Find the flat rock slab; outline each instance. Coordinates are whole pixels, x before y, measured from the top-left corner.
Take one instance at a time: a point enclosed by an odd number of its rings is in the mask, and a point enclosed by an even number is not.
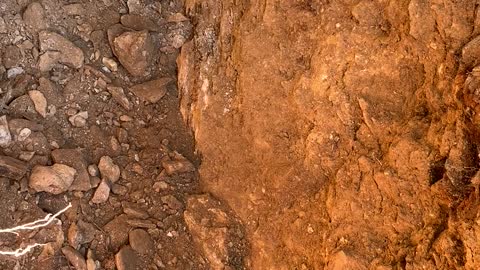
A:
[[[1,176],[16,180],[20,180],[25,174],[27,170],[27,164],[19,160],[6,156],[0,156],[0,174]]]
[[[170,78],[161,78],[154,80],[150,81],[131,87],[130,90],[132,92],[143,101],[151,103],[157,103],[160,99],[164,97],[167,92],[167,85],[174,80]]]

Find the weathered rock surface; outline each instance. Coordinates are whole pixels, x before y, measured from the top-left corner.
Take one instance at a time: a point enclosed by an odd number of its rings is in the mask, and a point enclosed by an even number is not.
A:
[[[97,188],[91,200],[92,203],[99,204],[104,203],[108,200],[110,192],[110,181],[106,179],[103,179]]]
[[[127,243],[128,239],[128,232],[131,227],[127,222],[128,218],[126,215],[119,215],[106,224],[103,229],[108,234],[110,241],[110,246],[113,250],[117,250],[123,245]]]
[[[134,76],[138,76],[140,77],[148,75],[151,62],[154,54],[153,53],[154,47],[149,33],[146,31],[134,31],[126,32],[116,37],[113,42],[113,51],[122,65],[128,72]]]
[[[45,118],[47,114],[47,101],[43,93],[37,90],[32,90],[28,92],[28,94],[33,103],[34,103],[35,109],[43,118]]]
[[[74,168],[61,164],[55,164],[51,166],[40,166],[38,165],[33,168],[30,177],[29,185],[37,192],[46,192],[54,194],[59,194],[67,191],[73,182],[76,172]]]
[[[138,253],[144,255],[152,255],[154,252],[154,247],[155,249],[154,243],[150,236],[145,230],[141,229],[136,229],[129,232],[129,242],[132,249]]]
[[[236,261],[242,261],[243,256],[245,256],[244,244],[238,235],[236,235],[238,227],[240,223],[231,213],[227,213],[221,203],[209,195],[197,195],[189,198],[187,204],[184,214],[184,218],[188,228],[195,242],[203,252],[205,256],[208,260],[212,269],[223,269],[228,268],[231,262]]]
[[[27,164],[19,160],[6,156],[1,156],[0,154],[0,176],[5,177],[16,180],[20,180],[25,174],[27,170]]]
[[[126,96],[124,91],[123,88],[114,86],[108,86],[107,88],[108,92],[112,95],[112,98],[126,110],[128,110],[127,111],[131,109],[131,104],[127,97]]]
[[[8,122],[6,118],[6,116],[1,116],[0,119],[0,147],[6,147],[11,143],[12,139],[12,137],[10,131]]]
[[[113,183],[117,182],[120,177],[120,170],[119,166],[114,163],[113,159],[107,156],[103,156],[100,160],[98,167],[102,178],[106,179]]]
[[[88,112],[86,111],[82,111],[78,113],[69,117],[69,122],[75,127],[83,127],[86,125],[88,117]]]
[[[83,244],[89,243],[94,239],[97,232],[97,230],[94,225],[90,224],[92,223],[85,222],[82,220],[77,221],[79,222],[73,223],[71,224],[68,230],[67,238],[70,245],[76,249],[77,249]]]
[[[84,56],[83,51],[70,41],[64,37],[54,32],[47,31],[43,31],[39,33],[39,42],[41,51],[45,53],[40,56],[39,62],[38,64],[40,71],[45,72],[51,70],[56,63],[60,63],[64,64],[73,68],[82,68],[84,61]]]
[[[185,159],[180,159],[182,160],[166,160],[162,161],[162,165],[168,175],[172,175],[180,173],[192,172],[195,171],[195,168],[191,162]]]
[[[67,246],[62,248],[62,252],[70,263],[75,269],[76,270],[87,270],[87,267],[86,262],[82,255],[75,249]]]
[[[143,101],[151,103],[157,103],[160,99],[164,97],[167,92],[167,85],[174,80],[170,78],[162,78],[150,81],[137,85],[131,87],[130,90],[132,92]]]
[[[82,152],[76,149],[57,149],[51,152],[53,161],[59,164],[63,164],[74,168],[77,173],[75,178],[72,184],[69,188],[69,190],[87,191],[91,189],[90,178],[87,169],[87,163]]]
[[[23,14],[23,19],[28,28],[33,32],[36,33],[41,30],[45,29],[49,26],[45,17],[45,11],[43,7],[40,3],[35,1],[30,4],[26,9]]]
[[[116,266],[118,270],[139,270],[143,269],[142,261],[139,255],[135,253],[135,251],[129,246],[125,246],[116,254],[115,259]]]

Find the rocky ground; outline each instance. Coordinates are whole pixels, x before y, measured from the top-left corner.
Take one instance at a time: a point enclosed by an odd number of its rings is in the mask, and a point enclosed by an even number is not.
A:
[[[193,139],[180,117],[176,86],[176,61],[180,48],[192,33],[192,24],[184,14],[181,1],[103,0],[99,1],[44,0],[38,1],[13,0],[0,2],[0,174],[0,228],[8,228],[31,222],[70,207],[46,227],[22,231],[18,234],[0,233],[0,251],[10,251],[37,243],[42,245],[19,257],[5,255],[0,258],[0,269],[212,269],[221,269],[229,265],[235,269],[242,269],[247,248],[243,228],[228,208],[208,194],[201,194],[196,169],[200,162],[194,151]]]

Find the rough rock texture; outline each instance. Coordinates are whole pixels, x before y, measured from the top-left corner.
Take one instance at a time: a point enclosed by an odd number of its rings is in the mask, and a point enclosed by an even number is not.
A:
[[[54,194],[59,194],[67,191],[73,182],[76,172],[74,168],[61,164],[55,164],[51,166],[42,166],[38,165],[33,168],[30,177],[29,185],[37,192],[46,192]]]
[[[167,92],[167,85],[173,80],[170,78],[161,78],[136,85],[131,87],[130,90],[132,92],[143,101],[151,103],[155,103],[159,101]]]
[[[480,249],[476,236],[480,231],[475,217],[478,210],[478,179],[474,177],[478,169],[479,73],[474,67],[478,62],[480,24],[477,1],[265,1],[206,1],[188,0],[185,5],[196,26],[194,38],[185,44],[178,60],[182,113],[195,134],[198,149],[203,157],[200,173],[205,188],[228,203],[244,222],[252,247],[250,268],[255,269],[316,269],[349,267],[363,269],[476,269],[480,267]]]
[[[61,63],[69,66],[73,68],[82,68],[84,61],[84,56],[83,51],[74,44],[69,40],[62,36],[54,32],[47,31],[43,31],[39,33],[40,50],[45,53],[40,56],[38,65],[40,70],[43,72],[48,71],[53,68],[56,63]]]
[[[62,247],[62,252],[70,263],[75,269],[76,270],[87,270],[87,267],[85,259],[82,256],[78,251],[71,247],[64,247],[63,249]]]
[[[111,157],[105,156],[103,156],[100,160],[98,166],[101,176],[105,179],[106,179],[112,183],[115,183],[120,177],[120,170],[119,166],[115,164]]]
[[[149,33],[146,31],[140,31],[126,32],[116,37],[113,41],[113,51],[122,65],[128,72],[134,76],[146,76],[149,72],[149,67],[152,62],[153,53],[154,47]]]
[[[27,168],[27,164],[19,160],[6,156],[0,156],[0,175],[3,177],[10,178],[15,180],[19,180],[26,174]]]
[[[212,269],[227,269],[231,267],[238,268],[244,265],[243,259],[246,251],[245,243],[241,242],[243,233],[240,228],[241,225],[231,212],[228,212],[222,204],[209,195],[199,195],[188,198],[187,206],[184,215],[185,221],[192,236],[208,260]]]
[[[139,255],[129,246],[125,246],[116,254],[115,258],[115,262],[118,270],[139,270],[144,269],[144,267],[141,259]]]
[[[51,152],[52,158],[55,163],[63,164],[71,167],[75,169],[77,173],[75,178],[71,186],[70,185],[70,190],[74,190],[87,191],[91,189],[90,178],[87,169],[87,164],[84,157],[83,153],[79,150],[75,149],[57,149]]]

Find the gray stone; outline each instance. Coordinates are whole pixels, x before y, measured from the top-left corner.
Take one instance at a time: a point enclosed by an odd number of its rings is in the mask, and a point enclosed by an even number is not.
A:
[[[95,227],[95,226],[90,223],[80,220],[76,223],[72,223],[68,230],[67,237],[69,244],[73,247],[77,249],[83,244],[89,243],[94,240],[96,234],[98,230]]]

